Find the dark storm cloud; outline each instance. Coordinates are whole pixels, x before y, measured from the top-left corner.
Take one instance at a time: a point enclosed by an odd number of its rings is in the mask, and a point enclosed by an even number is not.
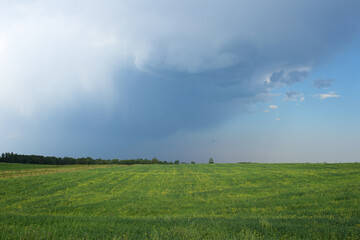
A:
[[[85,133],[89,128],[97,133],[94,135],[115,136],[127,136],[127,140],[135,140],[139,138],[155,138],[172,134],[177,131],[203,129],[220,125],[225,119],[245,111],[248,105],[265,99],[267,91],[263,85],[254,86],[251,80],[237,81],[233,78],[237,71],[229,69],[214,70],[209,73],[197,73],[197,74],[165,72],[154,74],[134,69],[118,74],[118,78],[131,79],[114,87],[126,89],[122,91],[113,103],[111,116],[105,125],[101,120],[87,121],[93,117],[85,116],[88,110],[91,116],[92,110],[81,107],[75,118],[82,119],[82,124],[74,128]],[[224,84],[218,79],[219,75],[229,77],[229,83]],[[106,113],[103,120],[106,121]]]

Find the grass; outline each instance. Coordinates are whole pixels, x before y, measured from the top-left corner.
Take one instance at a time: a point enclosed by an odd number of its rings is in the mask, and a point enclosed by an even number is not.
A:
[[[58,166],[52,165],[43,165],[31,164],[27,164],[9,163],[4,163],[0,162],[0,172],[14,170],[21,170],[36,169],[55,168]]]
[[[185,239],[360,239],[360,164],[221,164],[112,166],[104,168],[80,169],[76,171],[55,172],[50,174],[32,175],[0,179],[0,239]],[[1,169],[5,164],[0,164]]]
[[[109,167],[108,165],[57,165],[46,165],[28,164],[6,163],[0,163],[0,178],[7,178],[20,177],[40,175],[48,174],[53,173],[59,173],[76,171],[90,169],[98,168]]]

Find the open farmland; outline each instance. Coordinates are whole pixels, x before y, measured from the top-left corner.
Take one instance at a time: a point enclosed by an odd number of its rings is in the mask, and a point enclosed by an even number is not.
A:
[[[110,167],[105,165],[73,165],[44,165],[30,164],[4,163],[0,163],[0,179],[3,178],[21,177],[28,176],[40,175],[52,173],[59,173],[75,171],[93,169],[95,168]]]
[[[356,163],[348,164],[207,164],[185,165],[144,165],[79,168],[73,171],[50,172],[37,175],[13,175],[13,177],[0,177],[0,239],[185,239],[360,239],[360,164]],[[0,164],[0,168],[10,171],[20,171],[10,168],[8,164]],[[40,170],[27,168],[23,165],[27,172]]]

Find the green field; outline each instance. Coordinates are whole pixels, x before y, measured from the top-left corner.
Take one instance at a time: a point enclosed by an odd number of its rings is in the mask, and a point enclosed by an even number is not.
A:
[[[53,173],[57,173],[70,172],[82,170],[87,170],[96,168],[100,168],[109,167],[108,165],[56,165],[45,165],[29,164],[7,163],[0,163],[0,179],[5,178],[21,177],[30,176],[41,175]]]
[[[0,172],[12,170],[20,170],[37,169],[44,169],[51,168],[55,168],[58,166],[52,165],[43,165],[31,164],[27,164],[9,163],[1,163],[0,161]]]
[[[140,165],[77,169],[73,171],[55,172],[24,176],[16,175],[0,177],[0,239],[290,239],[360,239],[360,164],[206,164],[184,165]],[[6,164],[0,164],[0,168],[6,168]]]

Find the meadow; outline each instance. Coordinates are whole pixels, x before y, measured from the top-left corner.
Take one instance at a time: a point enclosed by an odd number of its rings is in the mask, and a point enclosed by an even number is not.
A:
[[[360,163],[343,163],[341,164],[186,164],[174,165],[90,166],[65,166],[57,167],[55,171],[45,172],[54,167],[19,164],[0,164],[0,239],[360,239]],[[30,174],[38,171],[42,174]],[[27,174],[18,173],[26,170]]]

